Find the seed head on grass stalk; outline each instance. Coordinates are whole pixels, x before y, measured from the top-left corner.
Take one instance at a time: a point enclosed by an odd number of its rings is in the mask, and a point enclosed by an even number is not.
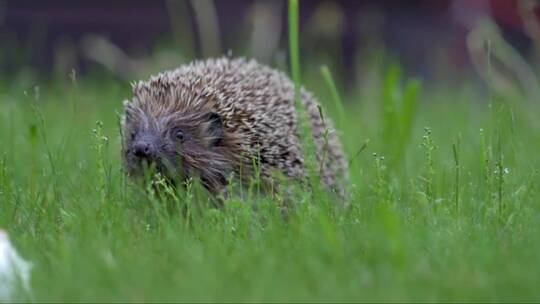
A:
[[[421,145],[424,150],[426,159],[426,175],[422,178],[425,185],[424,189],[424,193],[429,203],[434,203],[434,177],[435,173],[434,168],[433,152],[435,148],[435,145],[432,136],[432,130],[428,127],[424,127],[424,133],[423,140]]]
[[[504,194],[503,190],[505,181],[505,173],[506,169],[504,168],[504,164],[503,162],[504,158],[502,148],[502,140],[501,131],[499,130],[497,134],[497,146],[498,160],[496,164],[497,191],[498,215],[499,221],[502,225],[503,219],[505,209],[503,196]]]
[[[335,82],[329,69],[327,66],[321,66],[321,73],[330,92],[334,103],[338,110],[338,128],[342,130],[344,129],[347,119],[344,108],[342,99],[337,89]],[[349,161],[349,168],[353,163],[356,158],[357,159],[361,152],[367,148],[369,142],[368,138],[362,145],[354,154]],[[327,148],[328,140],[328,129],[325,125],[325,148]],[[361,171],[355,162],[355,172]],[[319,106],[319,111],[324,123],[324,119],[322,115],[322,110]],[[330,132],[334,132],[334,130],[329,130]],[[416,112],[415,111],[408,111],[410,112]],[[411,117],[413,115],[408,115]],[[322,172],[322,170],[319,171]]]
[[[481,151],[481,155],[483,174],[482,173],[483,179],[483,184],[485,189],[486,189],[485,193],[489,194],[491,190],[493,178],[491,169],[492,165],[493,154],[491,145],[484,129],[480,129]]]
[[[322,176],[324,172],[324,163],[325,163],[328,152],[328,138],[331,133],[335,131],[330,129],[329,129],[326,123],[321,105],[317,105],[319,115],[322,121],[324,126],[323,137],[324,144],[323,149],[323,153],[320,161],[319,168],[319,176]]]
[[[37,131],[40,136],[44,146],[48,162],[50,167],[51,173],[51,177],[50,177],[54,195],[54,201],[60,205],[60,209],[64,209],[64,203],[60,195],[60,192],[58,186],[58,178],[59,176],[56,163],[45,131],[46,127],[45,119],[42,112],[40,110],[33,102],[31,106],[34,117],[37,121]]]
[[[375,161],[374,165],[375,165],[376,174],[375,193],[379,201],[386,202],[388,198],[387,193],[387,185],[385,175],[386,166],[384,165],[385,157],[376,153],[372,153]]]
[[[100,195],[100,202],[102,207],[106,203],[108,192],[108,177],[105,150],[108,145],[109,140],[103,133],[103,121],[96,121],[96,128],[92,130],[94,138],[94,148],[96,152],[98,159],[97,165],[98,177],[98,191]]]
[[[460,169],[461,171],[460,164],[460,159],[459,155],[460,151],[460,136],[458,136],[456,140],[452,145],[452,149],[453,153],[455,170],[455,188],[454,193],[455,205],[455,209],[456,215],[459,215],[460,203]]]
[[[3,197],[2,201],[7,201],[11,194],[11,183],[8,181],[12,179],[8,176],[7,163],[7,154],[5,153],[1,155],[0,160],[0,197]]]

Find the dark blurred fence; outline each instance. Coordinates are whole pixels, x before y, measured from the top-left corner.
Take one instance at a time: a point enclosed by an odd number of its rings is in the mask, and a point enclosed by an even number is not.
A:
[[[145,58],[160,48],[169,49],[169,59],[174,60],[174,52],[181,53],[184,59],[216,55],[232,50],[235,54],[249,54],[267,62],[280,50],[286,50],[286,1],[219,0],[215,1],[201,0],[184,1],[138,0],[111,1],[97,0],[80,1],[69,0],[28,1],[15,0],[0,2],[1,67],[5,71],[15,71],[23,65],[47,72],[61,66],[71,66],[84,71],[99,61],[110,68],[122,68],[139,64],[125,59],[115,63],[99,56],[124,56],[128,58]],[[382,50],[396,57],[409,69],[428,77],[442,68],[449,73],[458,73],[469,68],[470,62],[466,46],[466,36],[478,19],[484,16],[491,16],[502,30],[503,36],[522,54],[528,58],[534,42],[527,33],[518,1],[510,0],[353,0],[343,1],[303,0],[301,4],[302,42],[303,52],[306,56],[325,55],[329,58],[338,60],[343,67],[351,66],[359,54]],[[533,11],[538,22],[539,11],[537,6]],[[535,0],[523,2],[535,4]]]

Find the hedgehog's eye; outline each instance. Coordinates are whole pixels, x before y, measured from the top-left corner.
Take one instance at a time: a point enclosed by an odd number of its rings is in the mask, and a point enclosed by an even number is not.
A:
[[[134,131],[133,130],[130,134],[131,140],[134,140],[136,135],[136,132]]]
[[[181,130],[176,130],[174,134],[175,138],[180,141],[184,140],[185,135],[183,131]]]

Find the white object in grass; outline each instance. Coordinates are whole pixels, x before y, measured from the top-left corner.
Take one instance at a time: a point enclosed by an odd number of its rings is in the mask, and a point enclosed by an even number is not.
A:
[[[12,245],[6,232],[0,229],[0,302],[10,302],[18,299],[23,295],[20,293],[29,293],[29,284],[31,264],[23,259]]]

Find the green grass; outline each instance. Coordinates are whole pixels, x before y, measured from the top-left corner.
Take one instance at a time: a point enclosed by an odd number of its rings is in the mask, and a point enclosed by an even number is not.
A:
[[[0,86],[0,156],[0,226],[6,228],[23,255],[34,263],[32,277],[33,299],[37,301],[150,300],[243,300],[247,301],[308,300],[538,300],[540,276],[539,213],[540,192],[536,184],[540,159],[540,128],[535,117],[536,108],[516,101],[489,105],[471,95],[454,95],[441,90],[426,90],[411,127],[411,137],[402,161],[397,164],[385,153],[393,143],[380,136],[384,129],[384,109],[371,113],[369,103],[379,101],[361,100],[358,106],[346,105],[343,138],[348,151],[356,151],[368,137],[371,143],[360,154],[351,155],[351,204],[346,210],[336,206],[332,198],[321,193],[298,193],[288,218],[284,219],[278,205],[272,198],[256,196],[246,201],[230,200],[219,210],[206,207],[207,197],[195,190],[160,197],[131,185],[122,174],[116,112],[121,110],[121,100],[129,96],[129,86],[115,81],[99,82],[90,78],[77,80],[77,85],[43,84],[38,95],[15,84]],[[361,130],[359,121],[371,127]]]
[[[187,191],[176,191],[161,183],[162,193],[132,185],[122,174],[118,120],[122,100],[130,97],[129,85],[105,76],[68,77],[41,82],[38,88],[20,78],[0,82],[0,227],[6,228],[23,257],[33,262],[32,293],[22,298],[38,301],[437,301],[540,301],[540,190],[537,184],[540,165],[540,128],[537,105],[519,98],[486,98],[476,87],[461,83],[449,90],[435,86],[423,88],[417,80],[406,80],[398,67],[392,66],[381,75],[381,85],[371,88],[373,98],[339,93],[329,69],[322,68],[319,82],[302,83],[321,97],[325,112],[339,127],[351,164],[349,206],[341,207],[332,196],[318,190],[291,193],[294,203],[285,218],[278,201],[249,190],[246,199],[229,198],[222,209],[209,208],[210,200],[198,184],[190,184]],[[295,84],[300,84],[298,37],[291,36],[291,49]],[[290,12],[292,22],[297,23],[297,11]]]

